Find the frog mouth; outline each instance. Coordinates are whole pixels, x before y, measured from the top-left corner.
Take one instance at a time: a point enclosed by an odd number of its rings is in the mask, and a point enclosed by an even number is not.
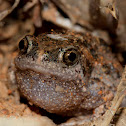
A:
[[[76,65],[76,67],[71,68],[67,69],[69,68],[62,68],[60,64],[58,62],[57,64],[53,62],[49,62],[45,61],[41,64],[37,64],[37,62],[32,59],[24,58],[20,57],[16,57],[18,58],[15,58],[14,62],[17,69],[24,71],[27,70],[31,70],[37,73],[39,73],[46,74],[51,76],[51,75],[59,77],[63,79],[69,80],[69,81],[74,79],[74,80],[78,79],[78,76],[81,80],[83,79],[84,81],[83,76],[84,78],[83,71],[81,69],[81,68],[80,64]]]

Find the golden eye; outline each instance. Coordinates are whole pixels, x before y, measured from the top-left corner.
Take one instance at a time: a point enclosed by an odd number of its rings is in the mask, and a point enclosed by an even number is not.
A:
[[[63,53],[62,51],[62,54],[60,58],[62,58],[62,63],[63,63],[68,66],[71,66],[78,63],[79,59],[79,55],[78,51],[74,48],[70,48],[66,49]]]

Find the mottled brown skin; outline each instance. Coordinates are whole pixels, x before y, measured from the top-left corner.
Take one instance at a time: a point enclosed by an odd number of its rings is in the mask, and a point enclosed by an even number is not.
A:
[[[119,82],[122,70],[122,68],[114,57],[109,48],[103,41],[99,39],[88,34],[83,34],[71,32],[54,32],[50,33],[46,33],[41,35],[37,37],[31,36],[27,36],[19,42],[19,47],[20,51],[18,56],[15,59],[15,65],[17,69],[16,72],[16,77],[19,88],[23,95],[28,99],[35,104],[51,113],[54,113],[62,115],[75,115],[78,113],[87,113],[103,104],[104,105],[112,99],[116,91],[116,87]]]

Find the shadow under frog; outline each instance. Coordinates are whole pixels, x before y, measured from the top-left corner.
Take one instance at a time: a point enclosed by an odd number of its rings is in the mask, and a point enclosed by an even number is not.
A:
[[[23,38],[19,43],[19,55],[15,59],[16,73],[16,77],[17,83],[22,94],[29,100],[36,105],[42,108],[51,113],[54,113],[65,116],[76,116],[84,114],[85,115],[92,110],[96,110],[100,105],[109,106],[110,104],[109,102],[113,99],[118,83],[119,85],[120,77],[122,72],[122,68],[111,52],[108,46],[102,41],[98,38],[94,37],[88,33],[84,34],[66,31],[68,32],[63,31],[61,32],[55,32],[45,33],[36,37],[28,35]]]

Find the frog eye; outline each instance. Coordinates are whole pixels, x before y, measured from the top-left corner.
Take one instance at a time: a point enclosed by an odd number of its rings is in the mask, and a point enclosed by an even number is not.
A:
[[[26,53],[30,52],[31,48],[32,50],[33,41],[32,43],[33,37],[29,35],[26,35],[28,36],[24,36],[26,37],[22,39],[19,43],[19,48],[21,53]]]
[[[22,53],[28,52],[27,51],[28,47],[28,43],[25,37],[24,39],[22,39],[19,43],[19,48]]]
[[[60,57],[59,57],[62,62],[63,63],[68,66],[71,66],[78,63],[79,59],[79,54],[77,50],[78,49],[72,48],[68,48],[64,50],[60,55]]]

